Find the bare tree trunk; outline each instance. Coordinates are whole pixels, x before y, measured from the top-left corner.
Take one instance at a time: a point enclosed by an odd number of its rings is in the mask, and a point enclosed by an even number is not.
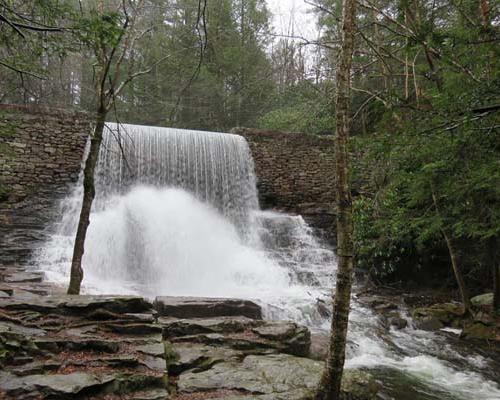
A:
[[[75,242],[71,267],[70,281],[67,294],[79,295],[83,276],[82,261],[84,253],[84,248],[87,231],[89,225],[90,219],[89,220],[92,205],[95,194],[95,189],[94,174],[98,159],[100,147],[102,139],[106,116],[107,112],[101,109],[98,113],[89,151],[84,169],[84,179],[83,183],[84,193]]]
[[[356,0],[344,0],[343,5],[342,38],[342,44],[336,76],[336,138],[335,142],[336,162],[337,239],[338,266],[335,296],[333,295],[333,307],[330,343],[326,364],[315,398],[317,400],[339,400],[341,383],[345,359],[345,351],[353,272],[353,241],[352,202],[348,177],[349,168],[348,149],[348,140],[350,124],[350,96],[351,82],[350,78],[355,35]]]
[[[498,238],[491,238],[489,242],[489,252],[491,261],[493,280],[493,313],[500,315],[500,256],[498,250]]]
[[[472,307],[469,294],[466,286],[464,280],[461,266],[455,249],[452,240],[446,232],[447,231],[443,228],[440,229],[447,246],[453,270],[459,290],[461,299],[464,309],[464,314],[471,314]],[[431,192],[432,198],[437,216],[442,219],[436,196],[433,188],[431,183]]]
[[[452,241],[443,228],[441,231],[446,242],[455,277],[458,285],[461,298],[465,313],[471,313],[472,307],[469,294],[463,278],[462,270],[455,250]]]
[[[409,74],[408,55],[406,52],[405,57],[405,69],[404,67],[405,73],[405,100],[409,100]],[[408,23],[408,17],[407,12],[405,9],[404,15],[404,19],[406,26]],[[408,46],[408,42],[409,42],[408,38],[406,38],[406,46]]]
[[[494,313],[500,314],[500,265],[497,260],[493,265],[494,290],[493,309]]]

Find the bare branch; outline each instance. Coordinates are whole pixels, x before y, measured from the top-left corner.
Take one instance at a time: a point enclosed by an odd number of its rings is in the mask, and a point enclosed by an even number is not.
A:
[[[0,61],[0,65],[1,65],[9,69],[22,75],[26,75],[31,76],[38,79],[45,80],[46,80],[46,78],[40,75],[38,75],[32,72],[20,69],[17,68],[11,65],[4,62]]]

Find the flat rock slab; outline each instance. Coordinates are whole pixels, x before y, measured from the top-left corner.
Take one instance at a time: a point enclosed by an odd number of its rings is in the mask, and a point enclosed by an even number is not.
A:
[[[242,316],[253,319],[262,319],[262,312],[260,306],[253,302],[248,300],[219,298],[174,297],[157,297],[154,302],[154,306],[160,316],[165,316],[179,318],[206,318],[236,316]]]
[[[285,353],[300,356],[308,356],[311,342],[311,338],[309,330],[305,327],[289,322],[261,322],[257,327],[249,327],[245,330],[236,332],[230,331],[225,331],[176,336],[169,339],[176,345],[179,343],[198,343],[213,346],[230,348],[242,351],[248,354],[279,353]]]
[[[24,283],[24,282],[37,283],[42,282],[43,278],[44,278],[44,274],[40,272],[16,272],[4,277],[4,281],[8,283],[13,283],[17,282]]]
[[[91,374],[81,373],[75,373],[63,375],[31,375],[22,377],[18,377],[11,374],[2,372],[0,375],[0,388],[8,395],[17,395],[23,398],[23,394],[34,393],[39,393],[45,397],[51,397],[66,398],[64,396],[77,395],[86,390],[94,389],[107,383],[112,382],[114,378],[110,376],[99,376]]]
[[[2,318],[0,322],[0,369],[0,398],[21,400],[45,398],[64,399],[105,399],[109,398],[146,399],[169,398],[166,386],[167,363],[161,326],[156,323],[152,304],[140,297],[126,296],[73,296],[63,295],[47,296],[25,295],[21,296],[15,294],[6,298],[0,298],[0,311]]]
[[[71,315],[76,314],[80,315],[83,313],[101,309],[116,313],[143,313],[151,310],[152,305],[142,297],[128,296],[103,296],[81,295],[77,296],[67,295],[50,295],[48,296],[18,296],[7,298],[0,298],[0,307],[9,310],[22,310],[24,309],[47,313],[55,313]]]
[[[173,349],[175,355],[175,359],[169,363],[168,369],[170,374],[177,375],[185,371],[190,370],[195,373],[201,371],[211,368],[214,365],[221,362],[226,362],[230,360],[241,360],[246,356],[243,352],[228,348],[212,346],[194,343],[177,343]]]
[[[163,334],[166,339],[177,337],[207,333],[222,333],[220,332],[231,333],[242,332],[248,329],[255,328],[265,324],[265,322],[261,320],[257,320],[246,317],[234,316],[236,317],[193,318],[185,319],[166,317],[162,317],[158,318],[158,322],[163,328]]]
[[[282,354],[273,354],[262,356],[248,356],[241,362],[233,361],[216,364],[210,369],[199,373],[187,372],[180,375],[177,384],[180,393],[192,393],[213,391],[226,389],[239,391],[249,394],[242,398],[283,399],[308,399],[314,391],[319,381],[323,368],[323,363],[309,359]],[[374,399],[378,388],[376,383],[370,375],[363,372],[346,370],[342,384],[343,399],[368,400]],[[233,396],[235,400],[239,396]]]

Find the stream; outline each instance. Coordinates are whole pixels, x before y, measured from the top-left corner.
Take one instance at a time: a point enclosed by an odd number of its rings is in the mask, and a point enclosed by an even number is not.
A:
[[[151,298],[162,295],[252,298],[262,306],[266,319],[289,319],[308,326],[316,337],[327,336],[330,322],[318,303],[329,309],[330,289],[335,285],[336,258],[332,249],[317,238],[302,217],[259,209],[251,156],[245,139],[235,135],[125,125],[128,136],[135,140],[120,149],[109,132],[105,139],[97,170],[97,195],[91,217],[83,262],[85,274],[83,291],[90,294],[134,294]],[[485,351],[460,342],[453,333],[421,331],[415,328],[404,305],[400,304],[399,311],[408,322],[408,327],[398,330],[386,327],[382,318],[358,297],[354,288],[350,318],[346,367],[367,369],[383,384],[380,399],[409,400],[500,400],[499,365]],[[48,281],[62,284],[67,282],[82,193],[79,184],[61,204],[61,219],[53,223],[51,238],[33,259],[36,267],[44,271]]]

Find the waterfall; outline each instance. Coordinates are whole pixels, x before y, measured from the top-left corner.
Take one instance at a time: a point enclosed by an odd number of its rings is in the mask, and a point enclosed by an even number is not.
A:
[[[96,210],[101,210],[113,195],[124,194],[136,185],[145,185],[159,188],[166,187],[174,187],[188,191],[201,201],[212,205],[224,216],[233,222],[240,231],[245,231],[249,224],[250,213],[258,208],[258,203],[253,161],[247,142],[243,137],[231,134],[135,125],[107,123],[104,136],[96,173]]]
[[[318,302],[328,303],[334,282],[335,256],[331,248],[319,241],[301,217],[259,210],[252,159],[246,140],[238,135],[127,125],[107,124],[96,173],[96,194],[85,246],[83,291],[87,293],[108,294],[136,294],[151,297],[162,295],[233,297],[252,299],[260,303],[267,319],[291,319],[308,326],[317,334],[328,335],[329,322],[318,306]],[[353,297],[350,319],[347,366],[367,368],[385,384],[384,399],[410,400],[466,400],[472,398],[491,400],[500,399],[500,389],[496,383],[485,378],[491,361],[479,355],[465,355],[450,346],[442,336],[409,327],[400,331],[387,331],[379,317]],[[52,237],[35,257],[36,267],[44,271],[49,281],[67,285],[75,234],[81,205],[82,192],[81,181],[61,204],[61,220],[54,225]]]
[[[288,316],[299,318],[312,299],[319,296],[303,285],[307,278],[311,281],[326,266],[330,271],[336,260],[330,248],[322,250],[330,262],[317,263],[312,258],[316,244],[310,229],[300,217],[259,211],[253,161],[247,142],[243,137],[233,134],[107,123],[95,175],[96,191],[87,236],[83,261],[84,276],[83,287],[87,293],[131,293],[148,296],[162,295],[182,295],[259,298],[267,305],[279,306],[285,298],[300,298],[293,307],[284,307]],[[67,281],[82,195],[81,182],[62,204],[62,218],[56,226],[51,239],[36,257],[36,262],[50,280],[63,283]],[[277,244],[277,236],[290,243],[288,247]],[[275,315],[276,309],[269,308],[269,313]]]

